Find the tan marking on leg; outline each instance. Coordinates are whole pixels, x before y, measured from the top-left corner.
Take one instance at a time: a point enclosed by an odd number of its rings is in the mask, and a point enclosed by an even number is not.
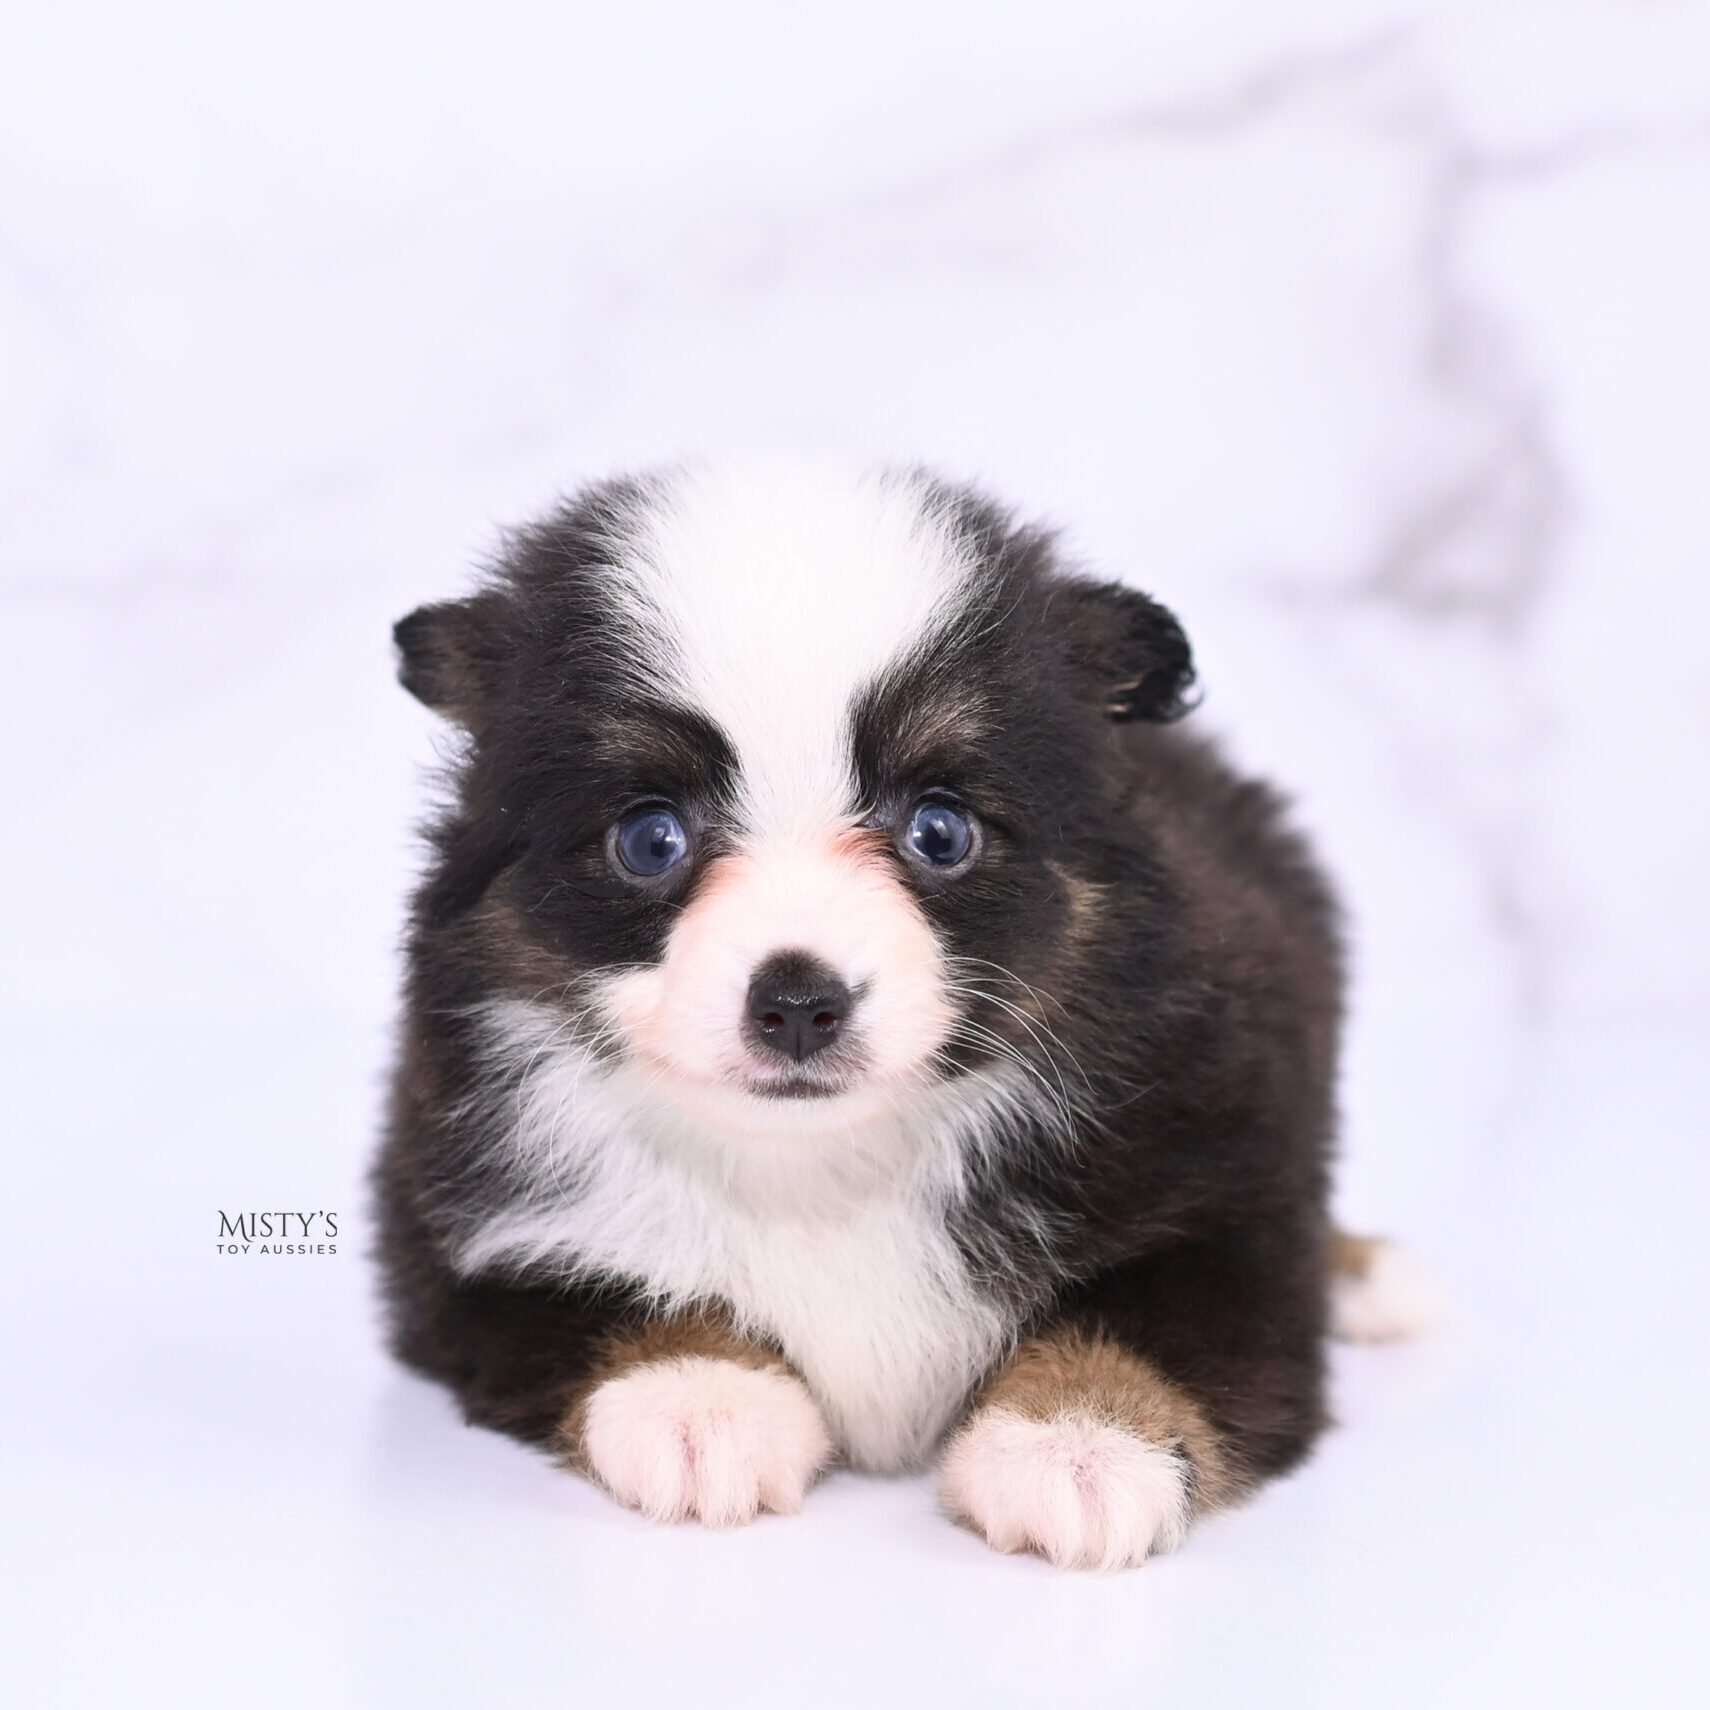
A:
[[[1024,1342],[981,1390],[968,1417],[946,1445],[940,1471],[940,1499],[945,1510],[1000,1551],[1033,1550],[1063,1568],[1109,1570],[1134,1567],[1180,1543],[1195,1513],[1230,1499],[1238,1490],[1219,1436],[1193,1398],[1149,1363],[1105,1338],[1061,1329]]]
[[[809,1488],[833,1458],[834,1446],[820,1410],[798,1375],[781,1358],[737,1335],[714,1313],[701,1313],[662,1320],[611,1338],[598,1368],[571,1406],[560,1440],[564,1459],[623,1503],[655,1521],[696,1520],[715,1527],[748,1523],[763,1511],[785,1514],[799,1511]]]
[[[1338,1230],[1333,1234],[1329,1256],[1329,1286],[1332,1332],[1338,1339],[1364,1343],[1402,1340],[1420,1336],[1437,1327],[1451,1313],[1448,1295],[1434,1274],[1407,1250],[1381,1238],[1357,1237]]]
[[[1242,1495],[1242,1483],[1231,1466],[1220,1435],[1193,1398],[1148,1361],[1109,1340],[1077,1330],[1055,1330],[1024,1341],[977,1394],[970,1416],[988,1407],[1000,1407],[1027,1419],[1047,1420],[1075,1412],[1133,1432],[1162,1449],[1179,1449],[1192,1463],[1196,1512],[1219,1505]]]
[[[1367,1277],[1378,1254],[1387,1244],[1380,1238],[1359,1236],[1338,1228],[1332,1232],[1329,1251],[1329,1263],[1332,1276],[1360,1280]]]
[[[656,1319],[612,1333],[605,1341],[591,1372],[573,1391],[559,1435],[559,1451],[568,1465],[585,1475],[590,1472],[582,1452],[582,1434],[588,1399],[602,1385],[643,1366],[685,1358],[718,1358],[752,1370],[798,1376],[782,1356],[737,1333],[724,1312],[709,1308]]]

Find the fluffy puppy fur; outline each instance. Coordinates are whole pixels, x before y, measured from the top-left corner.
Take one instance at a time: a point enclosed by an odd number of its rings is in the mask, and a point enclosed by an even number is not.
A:
[[[833,1459],[885,1471],[941,1456],[945,1508],[1002,1549],[1033,1548],[1066,1565],[1121,1566],[1174,1543],[1196,1515],[1299,1463],[1321,1428],[1331,1249],[1325,1210],[1341,976],[1334,903],[1274,796],[1182,729],[1194,668],[1177,620],[1145,594],[1066,571],[1049,536],[926,474],[771,468],[678,469],[597,486],[512,540],[478,592],[397,625],[403,684],[464,732],[411,924],[402,1047],[376,1188],[394,1347],[404,1361],[453,1388],[469,1418],[549,1450],[646,1514],[724,1524],[794,1507]],[[1346,1284],[1357,1291],[1372,1253],[1349,1248]]]

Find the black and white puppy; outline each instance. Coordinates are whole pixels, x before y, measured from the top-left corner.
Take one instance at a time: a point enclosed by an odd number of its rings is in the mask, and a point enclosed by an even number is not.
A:
[[[1192,1518],[1300,1462],[1324,1424],[1324,1346],[1334,1265],[1326,1205],[1341,979],[1335,906],[1274,796],[1179,729],[1194,672],[1177,620],[1142,593],[1065,572],[1047,535],[921,473],[684,468],[596,487],[514,539],[480,591],[399,623],[403,683],[466,733],[411,926],[403,1044],[377,1190],[395,1350],[454,1389],[470,1419],[548,1448],[644,1514],[725,1524],[796,1507],[825,1466],[904,1469],[939,1453],[944,1506],[1002,1549],[1036,1548],[1063,1565],[1118,1567],[1175,1544]],[[1390,1330],[1370,1247],[1343,1244],[1350,1327]]]

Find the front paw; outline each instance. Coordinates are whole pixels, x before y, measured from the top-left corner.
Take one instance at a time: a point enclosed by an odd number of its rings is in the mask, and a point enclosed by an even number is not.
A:
[[[1072,1410],[1039,1420],[995,1404],[979,1410],[948,1444],[942,1464],[941,1497],[949,1514],[970,1524],[1001,1552],[1035,1549],[1059,1567],[1110,1570],[1142,1563],[1151,1552],[1172,1549],[1186,1531],[1190,1507],[1188,1468],[1184,1458],[1090,1412]]]
[[[780,1513],[798,1512],[810,1485],[832,1456],[833,1445],[816,1404],[798,1378],[780,1369],[757,1369],[720,1358],[687,1356],[641,1365],[600,1385],[587,1400],[581,1423],[581,1452],[594,1477],[619,1500],[654,1520],[698,1519],[714,1527],[746,1523],[762,1509]]]

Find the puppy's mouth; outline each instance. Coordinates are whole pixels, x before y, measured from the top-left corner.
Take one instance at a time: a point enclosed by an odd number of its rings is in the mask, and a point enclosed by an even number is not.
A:
[[[743,1083],[744,1090],[754,1097],[770,1100],[812,1100],[833,1098],[852,1089],[854,1082],[850,1076],[798,1071],[746,1077]]]

